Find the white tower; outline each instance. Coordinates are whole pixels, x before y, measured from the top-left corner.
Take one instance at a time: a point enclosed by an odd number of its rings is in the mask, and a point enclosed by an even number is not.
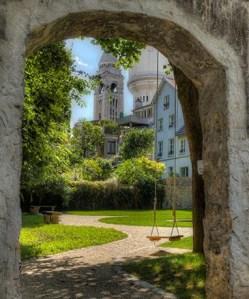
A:
[[[142,52],[140,60],[129,72],[129,76],[128,87],[131,92],[133,96],[133,112],[137,117],[147,119],[153,119],[153,113],[152,100],[157,88],[157,55],[158,51],[154,48],[148,45]],[[159,63],[159,85],[161,80],[165,74],[163,68],[166,65],[168,65],[168,60],[160,52],[158,61]]]
[[[115,66],[116,59],[112,55],[107,53],[103,53],[99,63],[99,69],[98,74],[101,78],[101,85],[95,90],[94,97],[94,120],[113,120],[115,121],[123,115],[124,107],[123,89],[124,79],[120,69],[117,69]]]

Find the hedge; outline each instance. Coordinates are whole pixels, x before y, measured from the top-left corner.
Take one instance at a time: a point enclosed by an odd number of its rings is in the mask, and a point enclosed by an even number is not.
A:
[[[154,194],[154,185],[146,183],[142,184],[138,186],[129,186],[120,184],[115,180],[108,180],[106,181],[100,181],[94,182],[86,181],[76,182],[72,183],[72,192],[71,199],[69,203],[69,209],[84,210],[118,209],[148,209],[152,208],[153,204]],[[164,195],[164,186],[158,184],[157,190],[158,202],[158,206],[161,207]]]

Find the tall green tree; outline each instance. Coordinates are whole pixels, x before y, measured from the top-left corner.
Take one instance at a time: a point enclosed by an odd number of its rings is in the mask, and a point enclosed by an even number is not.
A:
[[[53,177],[58,177],[65,169],[69,164],[70,151],[69,148],[71,105],[72,99],[81,104],[81,97],[93,88],[91,80],[82,80],[79,76],[75,75],[74,63],[71,53],[66,48],[63,42],[47,46],[30,57],[26,59],[25,76],[25,95],[22,136],[23,134],[23,156],[22,179],[22,185],[23,189],[31,191],[39,184],[45,183]]]
[[[117,58],[117,64],[116,62],[117,67],[122,67],[126,69],[131,68],[137,61],[138,63],[142,51],[145,47],[146,46],[142,43],[138,42],[124,39],[125,38],[102,38],[94,40],[93,39],[93,43],[96,44],[100,45],[105,52],[110,53],[115,57]]]
[[[152,154],[153,148],[154,135],[154,131],[151,129],[129,129],[124,135],[122,139],[122,143],[120,147],[120,155],[123,160],[144,156]]]
[[[73,153],[74,163],[80,162],[82,159],[87,158],[93,157],[101,155],[104,142],[104,135],[103,128],[99,124],[95,124],[91,122],[87,121],[79,121],[75,126],[73,130],[72,143],[72,149]]]

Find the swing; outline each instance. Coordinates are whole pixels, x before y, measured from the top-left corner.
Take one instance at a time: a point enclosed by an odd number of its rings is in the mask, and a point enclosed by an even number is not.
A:
[[[175,241],[179,240],[184,236],[179,233],[176,216],[175,201],[175,178],[174,180],[174,192],[172,208],[173,222],[173,223],[170,235],[168,236],[164,236],[159,234],[159,232],[157,224],[157,217],[156,219],[157,213],[157,205],[156,184],[156,180],[155,183],[155,194],[153,208],[153,224],[150,236],[146,236],[149,240],[154,242],[159,241],[162,239],[167,239],[170,241]],[[176,234],[174,234],[174,232],[176,229]]]
[[[157,183],[155,179],[155,183],[154,201],[153,208],[153,224],[150,236],[146,236],[149,240],[154,242],[159,241],[162,239],[168,239],[169,241],[173,241],[180,240],[183,236],[184,235],[180,235],[177,223],[176,214],[175,200],[176,190],[176,176],[174,172],[174,183],[172,205],[172,209],[173,223],[170,235],[168,236],[163,236],[159,234],[159,232],[157,224],[157,217],[156,219],[157,213]],[[157,53],[157,99],[158,101],[159,81],[159,50]],[[176,130],[176,122],[177,118],[176,117],[177,112],[176,97],[176,93],[175,96],[175,132]],[[155,131],[157,131],[156,109],[155,107]],[[175,157],[175,172],[176,170],[176,155]],[[176,92],[176,85],[175,87],[175,94]],[[174,234],[175,229],[176,230],[176,234]]]

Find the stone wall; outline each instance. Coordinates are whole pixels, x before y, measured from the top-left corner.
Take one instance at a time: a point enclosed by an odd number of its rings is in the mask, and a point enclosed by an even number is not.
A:
[[[88,0],[1,0],[0,5],[0,127],[0,270],[0,298],[7,299],[20,298],[18,265],[19,260],[18,236],[20,227],[19,186],[21,167],[21,128],[23,97],[23,72],[25,56],[51,42],[83,35],[95,37],[124,37],[137,40],[155,47],[163,53],[175,67],[186,126],[186,131],[190,141],[191,158],[193,167],[193,203],[197,211],[205,208],[204,228],[205,232],[205,252],[207,267],[207,277],[206,290],[208,299],[248,299],[249,287],[249,224],[249,183],[248,179],[249,167],[248,110],[249,80],[249,9],[248,0]],[[203,177],[198,176],[196,164],[198,160],[203,160],[204,170]],[[201,220],[194,214],[194,226]]]
[[[175,197],[176,208],[179,209],[191,209],[192,207],[192,178],[178,177],[176,178]],[[174,195],[174,178],[167,178],[165,181],[165,198],[163,204],[163,208],[171,209],[172,207],[172,203]]]

